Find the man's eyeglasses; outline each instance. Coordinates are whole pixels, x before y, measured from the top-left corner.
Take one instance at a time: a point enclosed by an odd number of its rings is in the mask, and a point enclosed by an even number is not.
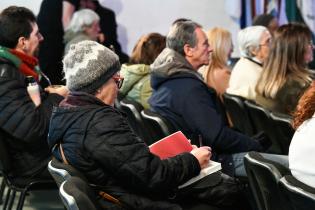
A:
[[[124,80],[124,78],[117,75],[116,75],[112,77],[116,84],[119,90],[121,88]]]

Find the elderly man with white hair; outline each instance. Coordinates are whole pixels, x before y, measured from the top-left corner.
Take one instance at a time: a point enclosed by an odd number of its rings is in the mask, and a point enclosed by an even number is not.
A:
[[[230,94],[237,95],[245,98],[251,100],[255,100],[256,96],[255,88],[259,77],[262,71],[262,65],[269,53],[269,49],[271,44],[272,38],[271,34],[266,27],[262,26],[250,26],[240,31],[238,35],[238,41],[241,57],[234,67],[232,71],[229,83],[229,86],[226,92]]]

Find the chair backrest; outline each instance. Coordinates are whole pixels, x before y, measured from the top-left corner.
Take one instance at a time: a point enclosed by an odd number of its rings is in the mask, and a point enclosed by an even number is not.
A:
[[[283,166],[278,163],[265,159],[262,155],[257,152],[250,152],[245,155],[244,161],[245,167],[249,181],[250,187],[255,199],[257,206],[258,210],[272,210],[285,209],[286,204],[284,202],[278,187],[278,183],[280,179],[285,175],[290,173],[289,169]]]
[[[135,101],[126,99],[124,99],[120,101],[120,108],[125,114],[126,112],[128,122],[133,131],[144,141],[147,143],[151,141],[151,137],[149,132],[148,132],[141,116],[141,111],[144,109],[142,105],[139,103]]]
[[[275,137],[275,130],[274,126],[273,121],[271,118],[271,112],[268,110],[258,105],[255,102],[247,100],[245,101],[244,102],[245,106],[248,111],[249,115],[257,133],[259,132],[263,132],[268,136],[272,143],[271,147],[268,150],[269,153],[278,154],[282,154],[282,152],[281,148],[279,144],[279,140]]]
[[[59,189],[59,194],[67,210],[97,210],[101,208],[99,207],[96,199],[96,195],[87,182],[78,177],[71,177],[66,181],[64,181],[61,185]]]
[[[279,114],[275,113],[271,113],[271,118],[273,121],[274,129],[275,129],[273,133],[274,135],[272,138],[278,141],[278,144],[281,150],[281,154],[283,154],[287,155],[289,150],[289,146],[291,142],[291,140],[293,136],[295,131],[292,126],[291,123],[292,118],[290,116],[286,115]]]
[[[280,179],[280,180],[279,184],[280,190],[284,195],[291,207],[291,210],[306,210],[315,209],[315,188],[309,186],[301,182],[292,176],[291,175],[287,175]]]
[[[252,125],[252,123],[247,110],[244,105],[244,101],[245,99],[239,96],[234,95],[226,93],[224,93],[223,96],[224,103],[226,110],[228,113],[230,117],[234,127],[241,132],[248,135],[253,135],[255,132],[254,128]]]
[[[157,113],[147,109],[146,110],[142,110],[141,113],[143,119],[148,128],[151,133],[152,139],[152,143],[165,137],[175,132],[176,130],[172,124],[164,117]]]
[[[10,157],[9,155],[7,146],[3,136],[2,137],[2,132],[0,131],[0,163],[1,168],[0,169],[4,175],[10,173],[11,166],[11,162]]]
[[[76,169],[72,166],[61,162],[55,158],[51,158],[53,159],[48,163],[48,170],[59,187],[65,181],[69,179],[71,178],[69,177],[75,176],[80,178],[86,181],[86,179],[83,174]]]

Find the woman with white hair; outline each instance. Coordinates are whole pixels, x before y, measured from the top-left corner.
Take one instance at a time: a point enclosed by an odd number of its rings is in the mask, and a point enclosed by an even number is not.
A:
[[[239,49],[241,54],[241,58],[236,64],[232,71],[229,83],[229,88],[227,89],[227,93],[240,96],[247,99],[251,100],[255,100],[256,96],[255,88],[259,77],[262,71],[262,65],[269,53],[269,50],[272,39],[271,35],[267,28],[263,26],[250,26],[240,31],[238,35],[238,39]]]
[[[100,27],[99,23],[100,19],[99,15],[92,10],[90,9],[82,9],[76,12],[75,12],[71,20],[69,25],[66,29],[65,36],[64,34],[65,50],[65,55],[69,49],[71,45],[79,42],[85,40],[97,41],[100,35]]]

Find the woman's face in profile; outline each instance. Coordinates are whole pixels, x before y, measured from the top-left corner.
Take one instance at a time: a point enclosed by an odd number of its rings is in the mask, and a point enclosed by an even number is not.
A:
[[[304,56],[304,60],[306,64],[311,63],[309,62],[313,61],[313,55],[314,45],[312,41],[308,41],[310,42],[306,44],[306,47]]]

